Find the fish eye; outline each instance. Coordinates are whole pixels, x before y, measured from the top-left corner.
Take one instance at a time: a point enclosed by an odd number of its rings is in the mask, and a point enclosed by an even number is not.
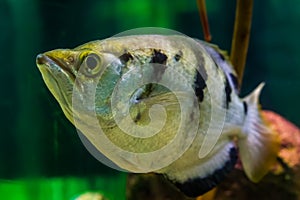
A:
[[[94,75],[98,73],[100,68],[101,61],[100,57],[96,54],[94,53],[90,53],[92,54],[87,55],[84,61],[86,67],[86,71],[88,74],[89,75]]]
[[[98,64],[98,56],[95,54],[89,54],[91,55],[87,56],[86,61],[86,66],[90,69],[92,70],[96,68]]]

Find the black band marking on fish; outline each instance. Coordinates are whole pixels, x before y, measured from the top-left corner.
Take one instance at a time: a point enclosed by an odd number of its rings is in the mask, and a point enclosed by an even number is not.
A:
[[[122,63],[122,64],[126,64],[128,61],[133,59],[133,56],[128,52],[125,53],[120,56],[119,57],[119,58]]]
[[[225,58],[223,54],[217,51],[216,51],[218,54],[221,60],[225,61]]]
[[[231,72],[229,75],[235,89],[238,90],[239,86],[237,77],[233,74]]]
[[[151,94],[155,88],[155,84],[149,83],[142,87],[144,88],[142,93],[134,99],[136,102],[136,104],[138,104],[144,99],[148,98]],[[136,114],[133,118],[135,123],[137,124],[141,119],[142,118],[142,114],[140,110],[141,109],[138,109]]]
[[[159,64],[161,65],[152,65],[153,69],[153,71],[152,78],[157,81],[160,81],[166,69],[166,66],[164,66],[166,63],[168,58],[165,54],[161,52],[161,50],[154,49],[153,52],[153,54],[150,63]]]
[[[194,79],[194,86],[195,94],[198,98],[199,102],[202,102],[204,97],[204,92],[202,91],[206,88],[206,84],[207,76],[206,71],[205,73],[203,69],[202,72],[203,70],[203,74],[200,74],[199,70],[198,72],[197,70],[196,75]]]
[[[135,124],[136,123],[141,119],[141,115],[140,110],[135,117],[134,120]]]
[[[213,188],[227,176],[229,172],[231,172],[237,160],[237,149],[233,146],[230,150],[229,155],[229,159],[222,168],[218,169],[217,169],[211,174],[204,178],[196,178],[188,181],[184,183],[180,183],[176,182],[174,184],[186,195],[190,197],[196,197],[201,195],[207,192]]]
[[[144,88],[145,88],[143,92],[144,93],[140,93],[142,94],[135,99],[138,101],[139,101],[143,99],[148,98],[154,89],[154,84],[150,83],[144,86]]]
[[[166,64],[166,62],[168,58],[166,55],[159,50],[154,49],[153,51],[153,55],[151,59],[150,63],[165,64]]]
[[[244,101],[243,100],[244,113],[246,115],[247,115],[248,107],[247,103]]]
[[[180,51],[176,54],[175,54],[174,58],[177,63],[181,58],[183,53],[181,52],[183,51]]]
[[[227,78],[226,79],[225,83],[225,87],[226,101],[226,106],[228,109],[229,106],[230,101],[231,103],[231,94],[232,90],[230,86],[230,84]]]

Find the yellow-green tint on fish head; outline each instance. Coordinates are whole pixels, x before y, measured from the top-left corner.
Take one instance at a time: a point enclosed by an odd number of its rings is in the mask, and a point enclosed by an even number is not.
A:
[[[74,85],[79,86],[79,84],[75,84],[78,77],[86,77],[93,76],[99,72],[100,66],[100,57],[94,52],[90,50],[79,50],[59,49],[39,54],[36,59],[36,63],[41,73],[45,83],[51,92],[59,103],[68,119],[73,122],[72,98],[73,90]],[[79,75],[84,72],[85,76]]]

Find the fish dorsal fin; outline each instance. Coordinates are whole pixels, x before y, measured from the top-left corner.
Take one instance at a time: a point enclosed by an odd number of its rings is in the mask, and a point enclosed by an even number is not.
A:
[[[216,45],[202,41],[198,41],[205,47],[206,50],[210,55],[217,66],[223,71],[226,76],[227,80],[228,80],[230,85],[238,95],[240,87],[240,86],[238,82],[237,75],[235,71],[233,66],[232,66],[231,62],[227,53],[227,51],[222,50]]]
[[[217,52],[218,52],[218,53],[222,59],[228,62],[232,62],[230,60],[230,58],[227,51],[220,49],[219,46],[211,43],[206,43],[205,41],[206,45],[207,45],[209,46]],[[233,68],[231,65],[230,68],[231,66],[233,70]]]
[[[244,98],[244,105],[247,109],[245,120],[242,130],[246,137],[242,137],[238,142],[239,151],[244,170],[249,179],[253,181],[253,182],[257,182],[267,173],[270,168],[276,161],[277,154],[279,149],[279,143],[278,139],[277,134],[272,131],[266,124],[262,118],[260,111],[259,104],[259,95],[265,83],[262,83],[248,96]]]

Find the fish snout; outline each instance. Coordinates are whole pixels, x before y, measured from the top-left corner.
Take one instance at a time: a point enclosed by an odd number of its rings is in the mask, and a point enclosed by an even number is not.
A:
[[[42,54],[38,54],[36,58],[36,64],[38,65],[42,65],[47,63],[48,61],[49,63],[49,59],[46,55]]]

